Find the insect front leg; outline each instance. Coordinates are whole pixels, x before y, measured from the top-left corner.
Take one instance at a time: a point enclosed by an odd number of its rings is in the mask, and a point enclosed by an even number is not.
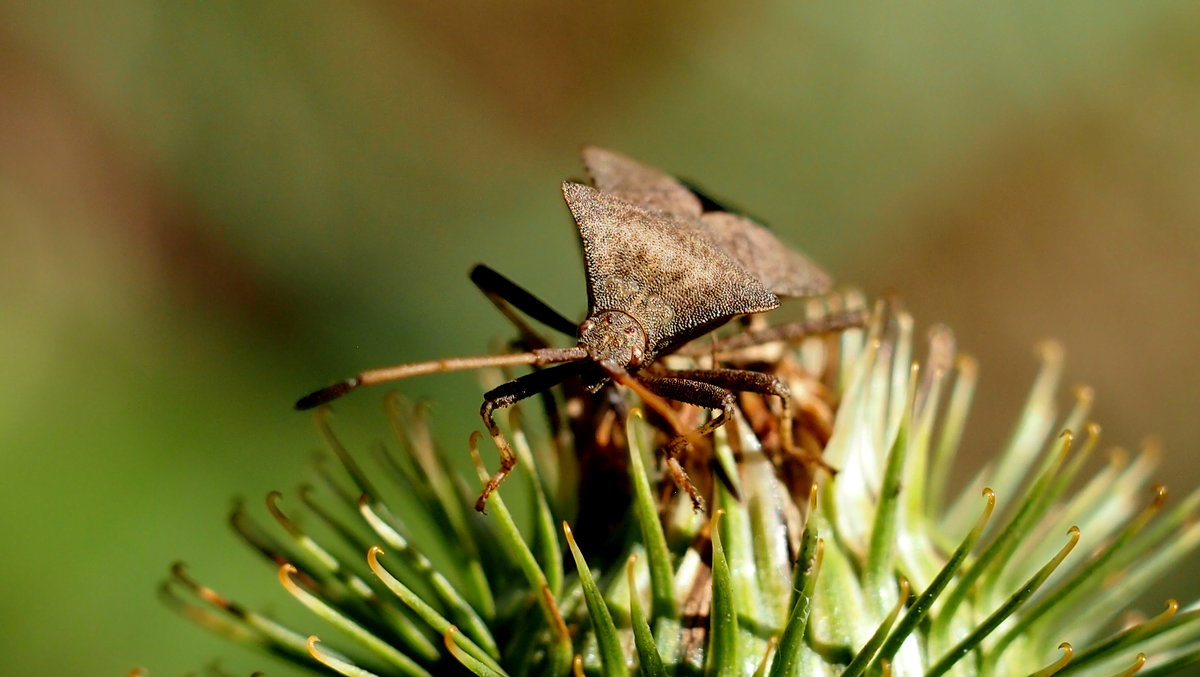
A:
[[[726,369],[685,370],[669,372],[671,376],[707,383],[730,391],[747,392],[778,397],[782,407],[780,426],[781,444],[784,453],[818,465],[830,472],[837,472],[819,456],[796,450],[793,438],[793,420],[790,391],[782,380],[771,374],[749,370],[724,368]]]
[[[771,374],[741,369],[718,368],[717,369],[683,370],[668,372],[673,377],[706,383],[728,391],[747,392],[779,397],[782,407],[782,436],[784,448],[790,452],[792,448],[792,419],[790,403],[790,392],[782,380]]]
[[[580,365],[577,361],[559,365],[524,375],[501,385],[485,393],[480,412],[481,417],[500,455],[500,467],[488,480],[475,505],[476,510],[483,513],[490,494],[496,490],[517,463],[517,457],[493,417],[493,412],[497,409],[506,407],[549,389],[578,372]]]
[[[732,392],[713,384],[674,376],[677,372],[671,372],[671,376],[641,376],[640,380],[651,392],[662,397],[711,409],[720,409],[719,413],[700,427],[695,433],[700,436],[707,435],[726,423],[732,415],[736,401]],[[691,481],[679,460],[690,446],[686,436],[677,435],[664,448],[664,455],[667,468],[677,486],[688,493],[696,510],[702,510],[704,503],[697,489]]]

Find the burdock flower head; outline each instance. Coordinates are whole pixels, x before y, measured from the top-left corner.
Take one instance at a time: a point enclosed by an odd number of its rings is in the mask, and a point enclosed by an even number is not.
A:
[[[323,410],[315,418],[333,459],[315,464],[319,484],[265,500],[271,526],[239,504],[230,520],[240,537],[276,566],[279,586],[313,613],[309,621],[284,625],[198,583],[182,565],[175,566],[162,594],[174,607],[206,627],[322,673],[353,675],[1081,675],[1168,674],[1200,662],[1200,609],[1181,609],[1173,599],[1147,617],[1128,612],[1128,604],[1198,544],[1200,492],[1173,503],[1151,479],[1157,457],[1151,449],[1130,458],[1116,452],[1094,464],[1100,431],[1088,418],[1092,393],[1081,388],[1065,413],[1057,405],[1062,354],[1054,343],[1040,347],[1042,367],[1008,443],[958,492],[948,479],[962,440],[977,376],[974,361],[957,353],[949,329],[933,328],[914,362],[913,320],[904,311],[880,303],[867,325],[806,340],[671,360],[749,364],[784,380],[792,396],[788,412],[774,398],[741,394],[731,422],[692,444],[682,463],[709,507],[699,512],[654,455],[668,438],[660,413],[632,410],[641,400],[613,387],[589,394],[581,388],[525,402],[502,421],[519,461],[509,480],[490,497],[486,517],[470,508],[494,462],[489,445],[469,444],[477,477],[460,476],[433,442],[426,409],[390,395],[385,408],[396,442],[365,452],[344,449]],[[687,421],[703,410],[679,404],[676,414]]]

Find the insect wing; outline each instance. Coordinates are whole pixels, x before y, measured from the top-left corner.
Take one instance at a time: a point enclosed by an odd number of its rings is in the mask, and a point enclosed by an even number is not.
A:
[[[644,165],[625,155],[597,147],[586,147],[582,153],[584,166],[596,188],[643,207],[665,213],[676,218],[686,227],[696,228],[733,258],[775,294],[802,297],[828,292],[832,285],[831,277],[811,260],[783,244],[767,229],[746,216],[722,211],[704,211],[704,200],[681,182],[660,170]]]
[[[832,288],[832,280],[828,274],[810,259],[783,244],[767,229],[742,216],[725,212],[709,212],[703,214],[697,224],[700,229],[744,267],[753,273],[767,287],[778,295],[803,297],[824,293]]]
[[[686,187],[673,177],[656,169],[644,165],[620,153],[589,145],[582,150],[583,164],[594,186],[605,193],[612,194],[636,205],[665,213],[685,221],[690,221],[699,218],[703,210],[701,200]]]

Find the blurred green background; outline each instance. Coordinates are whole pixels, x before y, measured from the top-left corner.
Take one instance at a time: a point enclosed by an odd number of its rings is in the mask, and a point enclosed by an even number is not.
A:
[[[218,659],[233,673],[293,674],[193,628],[158,604],[153,589],[177,557],[219,590],[285,612],[293,608],[266,567],[230,535],[223,519],[232,497],[294,487],[317,440],[306,417],[289,410],[295,396],[366,366],[485,351],[506,325],[466,280],[469,265],[485,260],[574,317],[585,307],[577,238],[559,194],[558,181],[581,174],[576,153],[585,142],[606,145],[695,180],[760,216],[849,284],[902,294],[923,326],[944,320],[983,367],[967,450],[983,459],[1002,442],[1036,366],[1032,348],[1040,337],[1059,337],[1068,348],[1069,381],[1094,384],[1106,443],[1136,448],[1148,433],[1165,443],[1165,477],[1179,496],[1197,483],[1200,305],[1200,5],[1192,3],[809,3],[451,3],[163,2],[120,0],[88,6],[69,2],[0,3],[0,357],[5,388],[0,391],[0,537],[0,660],[9,674],[118,674],[142,664],[156,675],[178,675]],[[409,382],[404,392],[434,398],[441,442],[456,449],[478,422],[476,377],[459,373]],[[386,436],[377,391],[339,403],[340,428]],[[1163,582],[1147,609],[1169,594],[1193,599],[1200,585],[1183,575]]]

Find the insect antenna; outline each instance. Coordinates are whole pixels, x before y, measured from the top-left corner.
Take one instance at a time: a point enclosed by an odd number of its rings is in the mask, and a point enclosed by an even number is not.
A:
[[[526,290],[491,268],[483,264],[477,264],[470,272],[470,279],[513,323],[524,330],[522,321],[509,309],[508,304],[525,313],[530,317],[546,326],[571,337],[575,337],[578,329],[577,324],[568,319]]]
[[[443,372],[469,370],[491,367],[528,365],[537,366],[585,360],[588,356],[584,347],[576,346],[568,348],[547,348],[521,353],[498,355],[451,358],[410,363],[364,371],[352,377],[313,392],[299,399],[294,405],[297,410],[311,409],[336,399],[359,387],[399,380],[421,375]]]

